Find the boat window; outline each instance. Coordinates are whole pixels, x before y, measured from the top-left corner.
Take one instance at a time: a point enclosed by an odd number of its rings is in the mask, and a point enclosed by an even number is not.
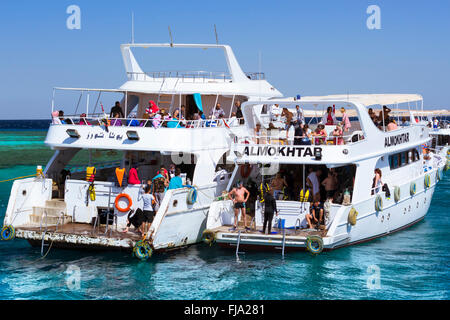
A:
[[[391,155],[389,157],[389,162],[390,168],[391,170],[399,168],[405,166],[414,162],[419,161],[420,157],[418,152],[415,148],[411,150],[405,151]]]

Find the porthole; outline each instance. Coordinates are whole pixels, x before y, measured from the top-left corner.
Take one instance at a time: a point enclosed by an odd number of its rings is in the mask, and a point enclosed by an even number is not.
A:
[[[388,213],[387,220],[390,220],[390,213]]]
[[[384,214],[381,218],[381,221],[383,224],[384,220]]]
[[[23,190],[22,193],[23,196],[26,196],[27,192],[26,190]]]
[[[427,200],[425,196],[424,203],[425,205]]]
[[[411,212],[411,205],[409,205],[408,210],[408,212]]]
[[[416,208],[419,208],[419,202],[418,203],[417,201]]]
[[[404,210],[404,214],[406,214],[407,210],[405,206]]]
[[[173,202],[173,207],[177,207],[178,203],[177,199],[176,201],[175,199]]]

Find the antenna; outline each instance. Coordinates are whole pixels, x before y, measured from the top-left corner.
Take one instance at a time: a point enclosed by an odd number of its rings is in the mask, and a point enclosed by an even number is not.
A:
[[[131,28],[131,43],[134,44],[134,13],[132,10],[131,16],[132,14],[131,19],[132,23]]]
[[[170,46],[173,47],[173,39],[170,27],[169,25],[168,27],[170,39]]]
[[[218,45],[219,44],[217,30],[215,23],[214,25],[215,34],[216,40],[216,44]]]
[[[262,55],[260,50],[258,53],[258,71],[260,75],[262,71]],[[261,81],[258,81],[259,98],[261,102]]]

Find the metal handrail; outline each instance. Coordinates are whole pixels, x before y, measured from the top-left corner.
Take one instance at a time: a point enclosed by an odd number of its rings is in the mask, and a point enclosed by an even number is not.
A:
[[[156,71],[152,72],[127,72],[127,76],[129,80],[138,81],[149,81],[157,79],[176,78],[184,80],[193,80],[194,82],[197,80],[202,80],[204,83],[207,80],[223,80],[224,82],[232,80],[232,75],[228,73],[222,72],[195,71],[194,71]],[[261,72],[246,72],[245,74],[249,80],[265,80],[265,74]]]
[[[237,144],[243,144],[247,145],[249,144],[244,142],[247,140],[250,144],[265,145],[294,145],[293,140],[296,139],[305,138],[305,136],[291,136],[287,139],[282,137],[273,135],[269,136],[265,135],[265,136],[248,135],[246,136],[240,136]],[[325,142],[331,141],[335,142],[331,145],[346,145],[356,143],[364,139],[359,139],[355,142],[351,142],[351,138],[356,134],[354,133],[350,135],[345,135],[335,136],[331,135],[325,136],[315,136],[307,137],[311,143],[311,145],[329,145]],[[338,144],[338,139],[343,139],[343,144]],[[318,141],[320,142],[321,140],[325,140],[324,143],[315,143]],[[279,141],[284,141],[287,143],[283,144]],[[273,141],[278,141],[278,143],[273,143]]]
[[[161,119],[127,118],[108,118],[109,127],[124,127],[135,128],[144,127],[156,129],[164,128],[162,129],[185,128],[202,128],[221,127],[232,126],[230,127],[244,126],[240,123],[239,118],[234,117],[230,118],[225,118],[203,119],[196,120],[174,119]],[[104,125],[104,118],[98,117],[89,117],[69,116],[65,116],[65,119],[70,119],[73,124],[53,124],[56,125],[80,125],[81,120],[83,120],[86,126],[91,126]],[[173,127],[167,127],[168,123],[173,123]],[[120,125],[116,125],[118,120],[120,121]],[[153,126],[148,127],[149,123]]]

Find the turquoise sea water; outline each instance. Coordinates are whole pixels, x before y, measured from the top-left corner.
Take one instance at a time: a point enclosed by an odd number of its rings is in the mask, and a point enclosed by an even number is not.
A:
[[[113,253],[78,251],[52,249],[45,259],[40,259],[40,248],[33,248],[25,241],[0,242],[0,299],[238,299],[450,299],[449,245],[450,220],[449,215],[450,173],[444,179],[437,187],[430,210],[425,220],[406,230],[371,242],[323,253],[315,257],[305,253],[287,253],[284,260],[276,253],[247,253],[240,256],[240,262],[236,261],[234,251],[221,249],[200,244],[177,252],[155,256],[146,262],[140,262],[127,253]],[[53,153],[44,146],[45,130],[24,130],[0,131],[0,180],[35,173],[35,165],[44,165]],[[12,183],[0,183],[0,220],[4,217]],[[375,276],[367,270],[379,270],[379,288],[367,284]],[[69,274],[70,270],[79,270],[79,289],[73,279],[77,272]]]

